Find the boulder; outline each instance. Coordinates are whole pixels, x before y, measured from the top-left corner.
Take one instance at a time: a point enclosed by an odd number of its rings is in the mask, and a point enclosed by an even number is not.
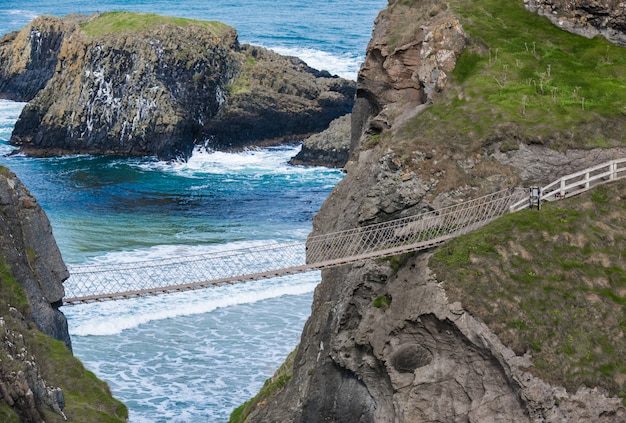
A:
[[[349,156],[349,152],[351,128],[351,115],[349,114],[332,121],[327,129],[320,133],[312,135],[304,140],[300,152],[290,160],[290,163],[296,165],[321,166],[341,168],[347,163]]]

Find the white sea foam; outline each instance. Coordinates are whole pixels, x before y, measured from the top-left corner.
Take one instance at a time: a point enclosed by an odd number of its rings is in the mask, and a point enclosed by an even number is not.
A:
[[[359,69],[363,60],[362,56],[355,55],[346,53],[342,55],[338,55],[323,51],[310,48],[302,47],[295,48],[291,47],[273,46],[271,49],[282,55],[295,56],[305,61],[310,67],[320,70],[325,70],[334,75],[351,80],[356,80]]]
[[[251,303],[287,295],[300,295],[312,292],[319,281],[319,271],[310,273],[236,284],[158,296],[66,307],[62,308],[68,318],[70,334],[80,336],[99,336],[119,334],[126,330],[139,327],[144,324],[159,320],[208,313],[220,308]]]
[[[22,110],[26,103],[9,101],[0,99],[0,128],[3,128],[9,126],[11,131],[15,122],[18,118]]]
[[[210,174],[230,176],[234,177],[223,182],[239,182],[242,178],[257,178],[263,175],[298,175],[319,178],[321,171],[333,187],[344,175],[337,169],[309,166],[294,166],[289,164],[289,160],[300,151],[301,145],[285,146],[247,149],[237,152],[212,151],[202,147],[197,147],[188,161],[168,162],[162,161],[138,162],[136,165],[147,171],[173,172],[182,176],[199,178],[203,175]],[[203,187],[198,185],[197,189]]]
[[[10,9],[5,12],[9,15],[22,17],[26,19],[31,20],[37,17],[39,15],[35,12],[30,10],[16,9]]]
[[[247,240],[245,241],[236,241],[225,244],[187,245],[157,245],[145,248],[141,248],[128,251],[113,251],[91,259],[86,265],[95,264],[101,265],[108,264],[131,263],[145,261],[155,261],[180,257],[191,257],[233,250],[237,250],[254,247],[267,245],[277,240]]]

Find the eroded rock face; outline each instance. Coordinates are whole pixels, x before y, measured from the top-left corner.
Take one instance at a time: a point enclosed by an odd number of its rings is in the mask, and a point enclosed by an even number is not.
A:
[[[31,318],[42,332],[51,337],[63,341],[70,350],[71,342],[65,317],[59,309],[64,295],[63,281],[68,278],[69,274],[53,236],[51,226],[45,214],[35,199],[14,174],[7,169],[0,166],[0,250],[3,260],[10,268],[13,276],[25,291],[31,308]]]
[[[51,384],[42,377],[38,360],[29,348],[24,335],[28,329],[28,323],[15,307],[6,306],[9,310],[7,314],[4,305],[0,311],[0,351],[5,361],[0,363],[0,398],[25,422],[38,422],[43,421],[40,410],[42,406],[48,407],[63,419],[67,420],[62,410],[65,406],[63,391],[58,387]]]
[[[405,113],[407,104],[412,106],[408,108],[412,114],[419,113],[419,105],[431,102],[434,94],[444,88],[448,81],[450,73],[455,67],[457,57],[465,47],[467,37],[458,20],[448,9],[447,3],[434,0],[429,0],[416,5],[406,5],[399,2],[390,2],[390,6],[381,12],[376,20],[372,38],[368,45],[366,58],[359,72],[357,94],[353,111],[351,153],[355,154],[359,151],[362,135],[377,135],[391,126],[390,117]],[[399,33],[398,27],[402,27],[403,31]]]
[[[526,8],[532,11],[545,16],[558,26],[568,31],[591,38],[597,35],[601,35],[618,45],[626,46],[626,2],[619,0],[579,0],[575,1],[567,0],[525,0]]]
[[[310,68],[299,59],[281,56],[262,48],[239,45],[235,29],[221,29],[219,35],[199,25],[180,26],[165,24],[145,30],[90,36],[83,32],[80,25],[99,16],[72,15],[64,18],[44,16],[36,19],[20,31],[9,34],[0,41],[0,97],[29,102],[16,123],[11,140],[23,152],[34,155],[53,155],[67,153],[130,155],[153,155],[163,159],[188,158],[196,144],[216,148],[235,148],[247,145],[296,139],[325,128],[334,119],[351,111],[354,95],[354,83]]]
[[[309,422],[330,421],[353,422],[543,422],[580,421],[615,422],[626,418],[626,411],[620,398],[610,397],[600,388],[581,388],[576,392],[567,392],[563,387],[550,385],[532,374],[532,356],[518,355],[503,343],[487,326],[459,303],[449,303],[445,285],[428,267],[429,252],[387,260],[373,260],[325,270],[314,297],[311,317],[305,326],[295,360],[292,380],[281,392],[255,408],[248,422]],[[379,15],[358,82],[356,103],[352,118],[351,159],[345,167],[347,173],[313,220],[313,235],[337,231],[434,209],[457,202],[478,189],[474,186],[455,186],[452,173],[412,172],[393,151],[371,145],[372,135],[382,134],[406,115],[416,116],[430,100],[430,92],[446,85],[445,75],[454,67],[454,58],[463,48],[463,31],[442,1],[426,1],[415,7],[419,16],[402,34],[394,33],[402,20],[416,16],[400,2],[390,1],[388,8]],[[548,182],[572,169],[578,170],[624,154],[624,149],[556,152],[542,146],[521,144],[514,151],[494,145],[490,166],[476,170],[486,158],[478,152],[454,159],[460,173],[476,175],[475,183],[489,188],[506,186],[505,168],[519,185]],[[445,161],[444,152],[423,152],[424,165]],[[431,40],[436,40],[437,47],[430,50]],[[437,66],[430,65],[440,58]]]

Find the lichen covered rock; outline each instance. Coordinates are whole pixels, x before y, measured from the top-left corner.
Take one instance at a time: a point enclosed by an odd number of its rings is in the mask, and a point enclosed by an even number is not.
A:
[[[351,111],[354,93],[354,83],[311,69],[298,59],[282,56],[261,48],[239,45],[236,30],[219,23],[169,19],[146,15],[119,12],[92,16],[71,15],[63,18],[45,16],[35,19],[20,31],[9,34],[0,41],[0,97],[29,101],[17,122],[10,141],[26,153],[40,156],[70,153],[125,155],[152,155],[163,159],[188,158],[197,144],[217,148],[235,148],[253,144],[294,139],[324,129],[331,120]],[[124,29],[101,30],[105,23],[120,24]]]

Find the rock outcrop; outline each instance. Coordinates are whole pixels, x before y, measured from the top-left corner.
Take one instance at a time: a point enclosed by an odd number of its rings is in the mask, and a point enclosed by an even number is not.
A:
[[[450,302],[447,287],[456,281],[443,281],[428,267],[432,251],[363,262],[322,271],[322,281],[315,291],[311,316],[305,326],[295,359],[291,381],[271,398],[247,407],[247,422],[303,422],[326,421],[357,422],[477,422],[496,421],[535,422],[588,421],[607,422],[622,421],[626,416],[622,399],[600,386],[580,386],[572,391],[537,376],[531,354],[515,351],[461,301]],[[416,4],[392,0],[378,16],[357,85],[357,97],[352,117],[351,157],[345,169],[347,173],[313,220],[313,234],[337,231],[435,209],[503,188],[549,182],[573,168],[581,169],[625,154],[624,148],[573,148],[558,150],[511,132],[506,138],[492,132],[480,143],[468,140],[464,145],[443,137],[429,139],[414,129],[416,120],[432,118],[419,128],[443,124],[426,111],[450,97],[463,101],[463,86],[450,95],[451,76],[461,53],[471,44],[472,51],[487,54],[487,48],[465,33],[461,18],[452,13],[447,2],[432,0]],[[448,116],[443,112],[435,117],[443,120]],[[470,95],[481,98],[475,90]]]
[[[30,318],[44,334],[64,342],[71,351],[71,342],[65,317],[59,309],[64,295],[63,282],[68,278],[69,274],[53,236],[51,226],[45,214],[35,199],[14,174],[5,168],[0,168],[0,248],[3,260],[10,269],[13,276],[20,284],[26,293],[31,309]]]
[[[39,422],[43,421],[58,422],[69,420],[123,422],[127,417],[127,409],[112,397],[107,385],[85,370],[80,362],[71,355],[71,342],[65,317],[59,309],[64,295],[63,282],[69,275],[52,234],[50,223],[40,206],[15,175],[6,168],[0,166],[0,404],[4,418],[8,421]]]
[[[561,28],[590,38],[600,34],[618,45],[626,46],[626,3],[617,0],[571,1],[565,0],[529,0],[525,2],[527,9],[545,16]]]
[[[300,152],[290,160],[290,164],[299,165],[320,166],[340,168],[344,167],[349,158],[349,152],[351,133],[351,115],[347,114],[331,122],[328,128],[320,133],[312,135],[304,140]]]
[[[34,155],[77,153],[124,155],[153,155],[163,159],[188,158],[197,144],[213,148],[235,148],[253,144],[298,139],[323,129],[335,118],[350,112],[354,97],[354,83],[310,68],[299,59],[282,56],[262,48],[238,44],[236,30],[220,23],[161,19],[149,15],[112,13],[92,16],[71,15],[61,19],[47,16],[37,18],[20,31],[6,35],[0,42],[0,97],[29,102],[16,124],[11,140],[23,152]],[[126,26],[123,30],[100,30],[106,24]],[[141,28],[142,18],[150,23]]]

